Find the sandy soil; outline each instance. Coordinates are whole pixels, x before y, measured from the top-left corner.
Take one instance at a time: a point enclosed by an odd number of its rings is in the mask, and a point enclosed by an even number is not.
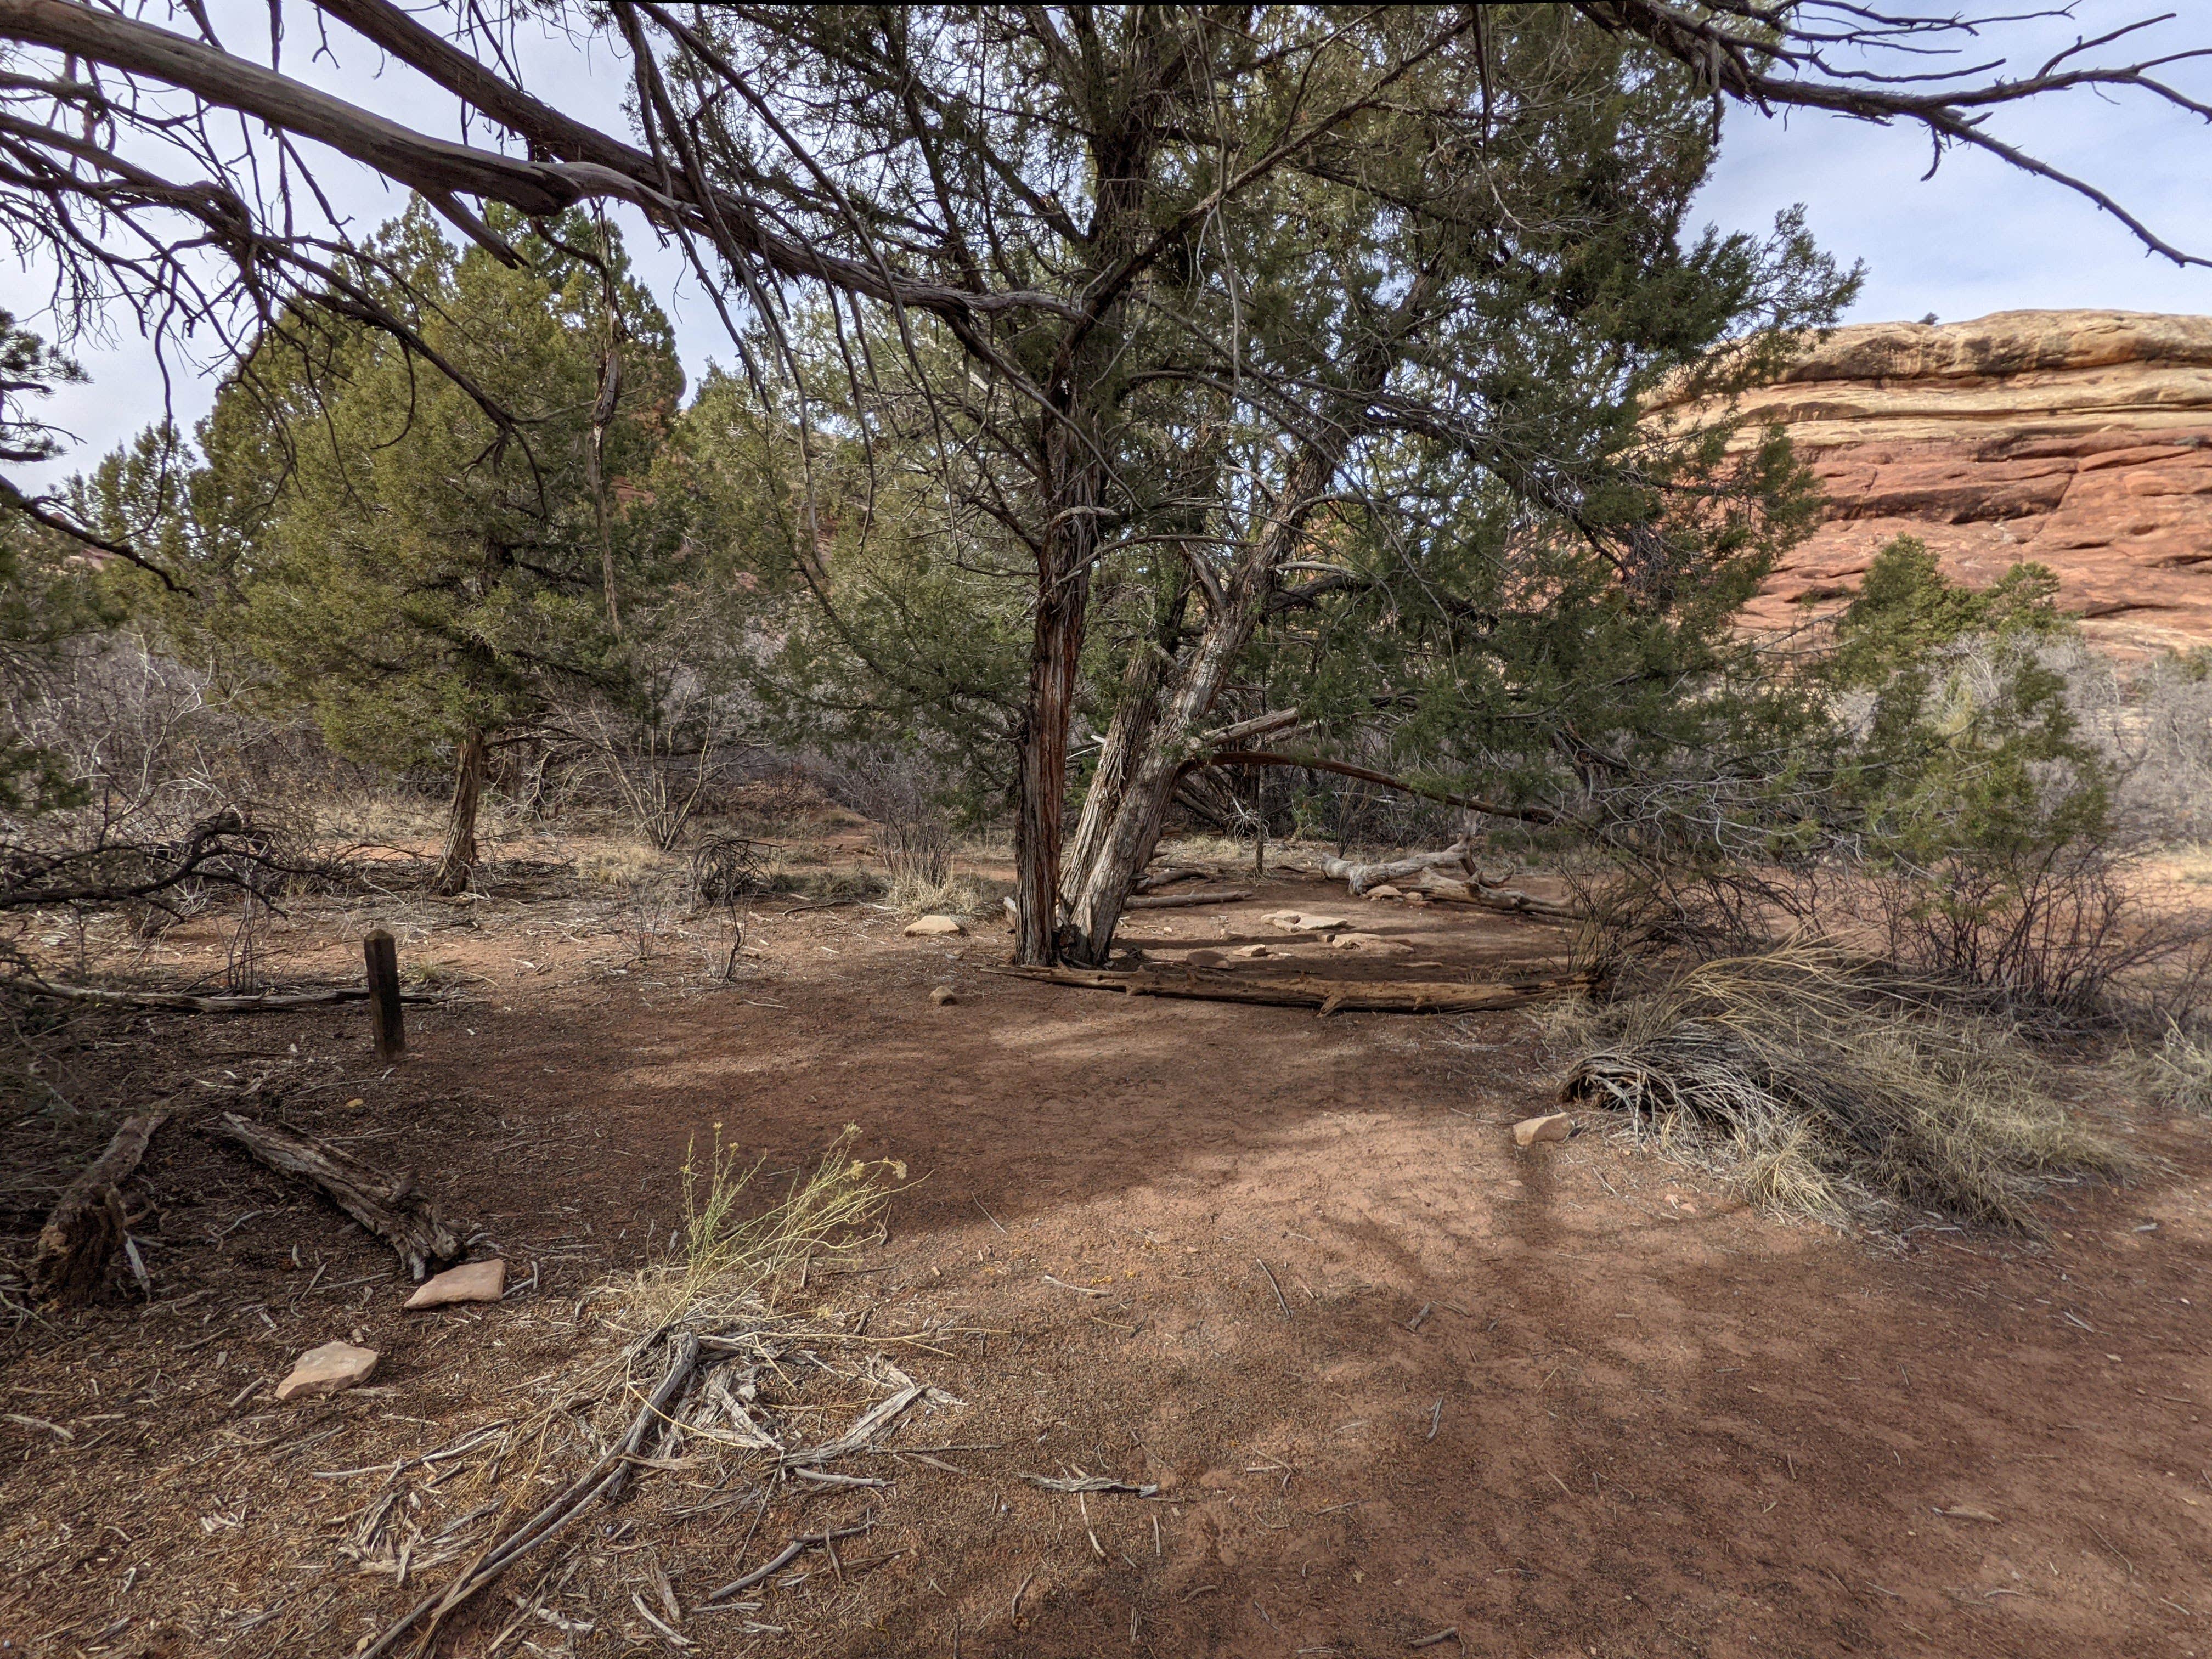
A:
[[[72,1086],[120,1101],[265,1077],[284,1119],[418,1177],[509,1259],[519,1288],[500,1306],[403,1315],[392,1259],[328,1206],[254,1168],[190,1121],[158,1141],[138,1188],[154,1297],[19,1327],[0,1358],[0,1655],[346,1654],[459,1568],[536,1478],[518,1462],[405,1463],[503,1419],[605,1334],[611,1308],[587,1293],[668,1242],[687,1148],[714,1128],[772,1173],[805,1167],[850,1122],[861,1154],[907,1164],[884,1240],[809,1289],[824,1325],[884,1339],[914,1375],[958,1399],[906,1421],[883,1455],[836,1466],[889,1486],[757,1492],[712,1461],[646,1472],[549,1589],[533,1565],[446,1632],[442,1654],[678,1652],[646,1610],[703,1654],[965,1655],[2197,1655],[2212,1651],[2212,1135],[2200,1121],[2116,1118],[2147,1159],[2132,1185],[2055,1193],[2048,1244],[1935,1228],[1882,1243],[1772,1221],[1587,1113],[1571,1142],[1516,1152],[1505,1126],[1551,1103],[1539,1032],[1519,1013],[1446,1021],[1128,998],[995,976],[1006,943],[994,921],[962,939],[909,939],[878,909],[755,904],[739,983],[711,984],[720,935],[670,919],[638,960],[638,915],[555,883],[518,878],[465,908],[401,900],[298,909],[278,941],[288,980],[349,974],[368,921],[395,924],[405,960],[475,976],[450,1006],[412,1012],[410,1055],[386,1074],[371,1062],[358,1006],[240,1018],[81,1016]],[[1545,930],[1465,912],[1368,905],[1287,880],[1233,908],[1148,914],[1132,931],[1152,956],[1284,937],[1261,919],[1279,907],[1347,909],[1449,976],[1556,952]],[[266,1389],[300,1351],[340,1335],[385,1354],[373,1387],[325,1401],[276,1407]],[[705,1595],[798,1534],[875,1518],[834,1563],[806,1556],[733,1613],[698,1611]],[[55,1165],[11,1188],[13,1241],[108,1120],[88,1112],[65,1133],[24,1122],[17,1142]],[[1081,1470],[1160,1489],[1077,1498],[1023,1480]],[[381,1504],[408,1521],[411,1559],[354,1547]],[[222,945],[186,928],[165,940],[167,978]]]

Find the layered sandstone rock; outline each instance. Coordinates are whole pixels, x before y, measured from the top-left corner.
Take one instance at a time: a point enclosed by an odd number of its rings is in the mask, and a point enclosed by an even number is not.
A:
[[[1846,326],[1810,349],[1775,383],[1746,395],[1738,407],[1749,422],[1784,423],[1830,498],[1824,523],[1767,582],[1750,613],[1754,625],[1779,628],[1832,609],[1851,592],[1877,549],[1905,532],[1925,541],[1953,574],[1981,586],[2024,559],[2045,563],[2061,576],[2063,602],[2082,613],[2091,638],[2128,657],[2212,643],[2212,318],[2089,311],[2017,311],[1946,325],[1887,324]],[[1667,412],[1693,418],[1709,411],[1691,408]]]

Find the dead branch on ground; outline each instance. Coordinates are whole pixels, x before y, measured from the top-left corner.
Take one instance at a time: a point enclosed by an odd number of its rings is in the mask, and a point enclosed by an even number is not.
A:
[[[32,1283],[52,1303],[64,1307],[81,1305],[97,1293],[115,1253],[125,1242],[125,1224],[119,1188],[141,1162],[152,1139],[173,1113],[166,1107],[126,1118],[100,1157],[69,1185],[39,1236],[31,1270]]]
[[[410,1172],[390,1177],[327,1144],[226,1112],[220,1133],[240,1144],[256,1159],[273,1170],[312,1182],[364,1228],[395,1249],[412,1279],[423,1279],[430,1265],[458,1260],[464,1249],[461,1234],[440,1217]]]
[[[1126,994],[1316,1008],[1324,1015],[1338,1012],[1471,1012],[1515,1007],[1549,998],[1584,994],[1593,982],[1587,974],[1572,974],[1538,979],[1463,983],[1449,981],[1333,981],[1303,975],[1296,980],[1249,978],[1218,970],[1117,972],[1065,968],[1009,968],[982,971],[1065,986],[1119,991]]]

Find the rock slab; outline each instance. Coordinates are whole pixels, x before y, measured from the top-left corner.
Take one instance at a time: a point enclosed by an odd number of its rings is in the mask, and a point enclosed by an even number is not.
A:
[[[356,1346],[342,1340],[331,1340],[303,1354],[288,1376],[276,1386],[276,1397],[279,1401],[331,1395],[365,1382],[374,1372],[380,1357],[376,1350]]]
[[[485,1261],[465,1263],[432,1276],[418,1287],[404,1305],[406,1310],[430,1309],[454,1304],[500,1302],[504,1291],[507,1269],[504,1259],[495,1258]]]
[[[1526,1148],[1539,1143],[1564,1141],[1569,1139],[1571,1130],[1571,1118],[1568,1114],[1559,1113],[1533,1117],[1518,1121],[1513,1127],[1513,1138],[1517,1146]]]
[[[1855,593],[1875,551],[1902,533],[1923,540],[1954,578],[1984,586],[2024,560],[2045,563],[2060,577],[2060,604],[2081,613],[2089,641],[2124,659],[2212,644],[2212,317],[2107,311],[2008,311],[1958,324],[1856,324],[1809,346],[1773,383],[1747,392],[1738,407],[1740,441],[1779,422],[1828,497],[1822,524],[1784,558],[1746,612],[1752,626],[1778,630],[1832,611]],[[1696,424],[1717,411],[1711,405],[1660,398],[1657,416]]]
[[[902,929],[906,937],[941,937],[963,935],[966,928],[954,917],[942,915],[929,915],[920,917]]]

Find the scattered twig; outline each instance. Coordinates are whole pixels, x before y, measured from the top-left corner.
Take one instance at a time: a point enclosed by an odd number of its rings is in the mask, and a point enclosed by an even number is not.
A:
[[[1079,1494],[1091,1492],[1121,1492],[1147,1498],[1156,1496],[1159,1490],[1157,1485],[1131,1483],[1107,1477],[1095,1477],[1079,1474],[1072,1478],[1057,1478],[1024,1473],[1020,1478],[1035,1486],[1054,1492]]]
[[[1039,1276],[1043,1282],[1085,1297],[1102,1297],[1108,1296],[1109,1292],[1097,1289],[1073,1285],[1060,1279],[1049,1273],[1043,1273]]]
[[[1275,1296],[1283,1316],[1286,1321],[1292,1318],[1291,1310],[1272,1270],[1263,1260],[1255,1258],[1261,1268]]]
[[[863,1534],[872,1529],[872,1521],[851,1527],[828,1530],[792,1540],[781,1552],[766,1564],[711,1592],[705,1604],[711,1606],[763,1582],[791,1563],[809,1547],[828,1548],[836,1539]]]
[[[668,1407],[689,1381],[698,1362],[702,1346],[697,1337],[687,1334],[679,1340],[666,1373],[633,1421],[630,1429],[574,1481],[503,1540],[490,1546],[444,1591],[424,1599],[393,1625],[356,1659],[383,1659],[426,1614],[430,1621],[423,1646],[445,1616],[464,1604],[524,1554],[556,1534],[602,1494],[617,1492],[629,1474],[629,1460],[637,1456],[656,1425],[667,1420]]]
[[[1458,1627],[1452,1626],[1430,1635],[1411,1640],[1408,1644],[1410,1648],[1419,1650],[1437,1645],[1447,1640],[1456,1640],[1460,1638]]]

